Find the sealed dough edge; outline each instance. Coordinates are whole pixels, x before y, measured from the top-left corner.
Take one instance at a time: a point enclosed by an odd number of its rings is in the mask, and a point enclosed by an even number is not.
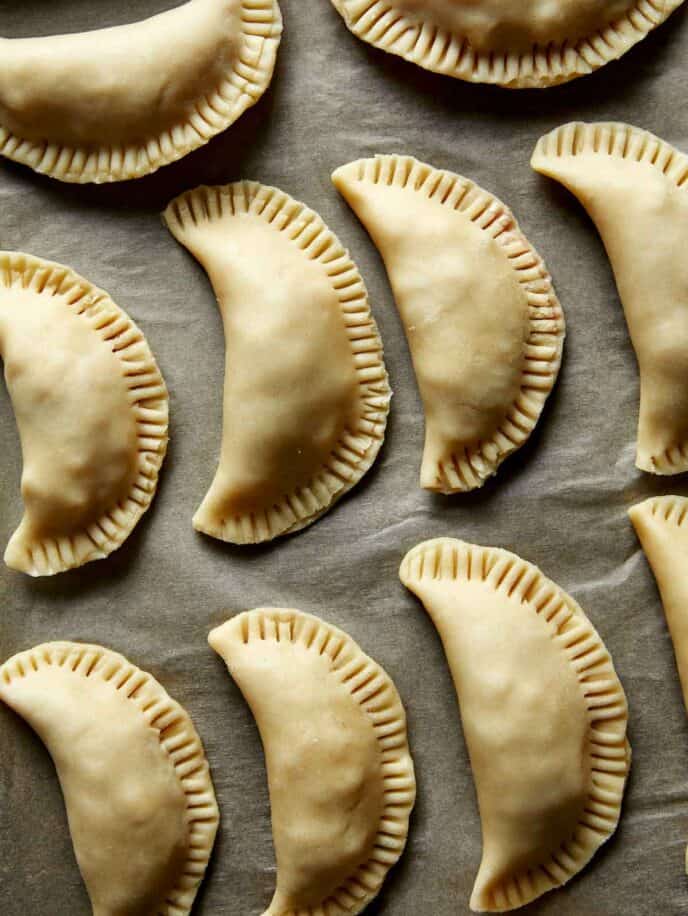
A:
[[[188,155],[231,126],[244,112],[258,101],[269,86],[272,79],[283,26],[282,16],[277,0],[239,0],[241,28],[238,51],[219,83],[201,94],[182,120],[156,135],[114,145],[84,145],[53,142],[48,135],[40,140],[27,139],[14,133],[0,122],[0,154],[49,177],[68,183],[109,183],[141,178]],[[198,15],[202,14],[202,0],[189,0],[181,6],[177,6],[140,22],[146,25],[161,18],[170,20],[180,11],[195,4],[199,6]],[[139,22],[105,30],[95,30],[92,34],[120,29],[135,29]],[[103,56],[107,56],[107,39],[103,43]],[[35,40],[49,43],[51,36]],[[25,39],[1,39],[10,42]]]
[[[539,422],[549,396],[555,386],[561,366],[566,333],[565,317],[545,262],[526,237],[511,210],[496,196],[458,173],[436,168],[409,155],[381,154],[344,164],[335,170],[330,179],[368,231],[382,257],[406,335],[423,404],[425,419],[425,441],[419,484],[426,490],[448,494],[466,492],[482,487],[496,473],[506,459],[524,445]],[[526,314],[518,386],[513,399],[503,405],[502,421],[493,425],[488,434],[458,444],[443,441],[444,434],[432,427],[430,408],[439,401],[431,375],[428,395],[424,394],[422,353],[418,353],[404,309],[403,295],[395,290],[395,264],[389,265],[387,253],[393,254],[396,246],[377,238],[379,228],[393,221],[394,230],[413,238],[413,226],[406,230],[401,197],[384,210],[373,198],[366,209],[366,189],[399,192],[421,201],[425,207],[442,208],[476,227],[506,266],[525,304]],[[441,335],[445,349],[457,343],[450,335]],[[480,274],[479,254],[476,250],[474,271]],[[460,401],[470,400],[471,391],[462,391]],[[441,348],[434,346],[432,360],[438,359]],[[471,385],[480,397],[480,380]],[[426,310],[432,315],[434,303],[429,300]],[[489,303],[495,311],[502,303]],[[470,349],[471,340],[461,342]]]
[[[649,498],[629,508],[628,514],[656,583],[673,647],[675,662],[682,690],[684,707],[688,714],[688,576],[685,565],[688,548],[688,498],[674,494]],[[688,851],[687,847],[684,863],[685,871],[688,875]]]
[[[476,912],[505,912],[522,906],[569,881],[585,867],[618,827],[632,752],[627,737],[628,709],[625,694],[606,646],[578,603],[532,564],[506,550],[443,537],[419,543],[404,556],[399,571],[401,582],[420,599],[440,634],[455,686],[477,794],[483,835],[483,855],[469,905]],[[548,830],[556,830],[555,848],[547,838]],[[532,662],[533,649],[540,655],[537,665]],[[513,766],[514,755],[522,767]]]
[[[144,901],[160,916],[188,916],[211,856],[220,817],[210,771],[202,742],[188,713],[151,674],[138,668],[122,655],[99,645],[59,641],[46,643],[14,655],[0,667],[0,698],[36,731],[53,759],[63,792],[75,854],[95,912],[141,912]],[[132,759],[141,764],[128,774],[126,769]],[[142,841],[139,855],[134,855],[136,841]]]
[[[384,357],[384,348],[364,281],[348,250],[314,210],[277,188],[246,180],[219,186],[200,186],[173,199],[163,213],[163,221],[176,240],[193,254],[209,276],[224,321],[232,311],[231,296],[218,294],[217,283],[232,265],[222,258],[222,228],[236,220],[254,221],[279,236],[295,253],[318,268],[337,304],[341,326],[356,385],[356,413],[322,463],[311,470],[307,480],[289,492],[282,492],[279,499],[243,512],[222,512],[211,498],[217,480],[223,471],[222,449],[214,482],[192,520],[196,531],[233,544],[255,544],[298,532],[317,521],[360,482],[375,462],[384,442],[392,395]],[[213,243],[210,253],[204,249],[205,234]],[[228,426],[226,406],[223,419],[223,439]],[[233,369],[225,366],[225,384]],[[270,264],[266,257],[265,271],[269,276]]]
[[[152,502],[157,489],[159,473],[167,451],[169,419],[169,397],[165,382],[145,336],[130,317],[102,290],[67,266],[19,252],[0,252],[0,291],[11,296],[14,291],[59,299],[69,306],[68,320],[80,322],[101,346],[105,344],[119,365],[127,397],[126,407],[135,426],[136,440],[135,472],[127,494],[84,528],[58,531],[35,538],[27,512],[9,541],[4,558],[8,567],[35,577],[53,575],[108,556],[124,543]],[[40,378],[41,366],[36,366],[35,373]],[[0,353],[4,347],[0,338]]]
[[[377,896],[389,872],[405,850],[416,793],[414,766],[408,744],[405,708],[391,678],[347,633],[311,614],[288,608],[259,608],[239,614],[211,631],[207,642],[225,663],[253,712],[262,739],[269,782],[273,836],[277,861],[277,888],[264,916],[356,916]],[[360,834],[361,823],[368,824],[365,838]]]
[[[594,223],[608,255],[639,370],[640,399],[637,425],[636,468],[654,475],[669,476],[688,470],[688,322],[685,303],[688,268],[685,257],[685,236],[688,229],[688,156],[649,131],[624,122],[567,122],[539,138],[530,163],[535,171],[560,183],[576,197]]]
[[[630,10],[618,20],[575,42],[536,44],[527,52],[507,51],[483,51],[472,48],[466,37],[434,24],[429,14],[427,20],[398,8],[394,0],[330,0],[351,32],[359,38],[379,49],[395,55],[430,71],[471,82],[493,84],[509,89],[547,88],[587,75],[622,56],[668,18],[682,4],[684,0],[638,0]]]

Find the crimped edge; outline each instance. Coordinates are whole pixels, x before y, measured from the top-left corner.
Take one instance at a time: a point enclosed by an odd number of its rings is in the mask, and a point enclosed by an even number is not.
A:
[[[188,821],[188,854],[184,869],[175,886],[166,896],[155,916],[188,916],[203,877],[212,851],[219,822],[219,813],[209,769],[202,742],[187,712],[171,698],[155,678],[129,662],[124,656],[100,646],[67,642],[51,642],[14,655],[0,667],[0,696],[17,679],[27,678],[43,668],[56,666],[85,678],[99,677],[104,683],[112,683],[114,689],[122,690],[145,720],[147,725],[157,733],[161,749],[173,765],[178,782],[186,797]]]
[[[327,464],[317,471],[307,484],[282,498],[280,502],[256,512],[224,519],[216,524],[198,511],[194,519],[194,527],[205,534],[236,544],[257,543],[300,530],[315,521],[360,480],[373,464],[383,442],[391,397],[380,335],[370,307],[364,281],[349,254],[318,214],[280,190],[254,182],[244,181],[223,186],[198,188],[180,195],[169,204],[163,215],[168,228],[179,242],[185,246],[185,229],[224,219],[249,217],[262,220],[287,237],[306,257],[322,266],[337,296],[358,379],[360,414],[356,426],[346,430],[332,451]]]
[[[8,290],[17,289],[60,298],[68,309],[84,320],[119,360],[129,393],[130,406],[136,421],[138,441],[138,470],[128,496],[85,529],[70,535],[48,538],[19,547],[15,540],[21,530],[21,525],[9,541],[4,560],[9,567],[36,576],[52,575],[107,556],[123,544],[149,506],[156,491],[159,471],[166,453],[168,437],[169,400],[165,383],[144,335],[132,320],[108,295],[68,267],[22,253],[0,251],[0,286]]]
[[[676,187],[688,189],[688,157],[668,143],[645,129],[621,122],[570,122],[556,128],[541,137],[537,143],[531,159],[532,169],[549,176],[548,163],[559,158],[573,158],[583,155],[598,155],[624,159],[653,166],[663,173]]]
[[[570,122],[555,129],[542,137],[536,145],[531,161],[532,168],[537,172],[559,181],[554,163],[558,160],[573,159],[579,156],[600,156],[620,159],[649,166],[658,170],[676,188],[688,192],[688,157],[668,143],[646,130],[620,122],[600,122],[596,123]],[[664,476],[673,475],[688,470],[688,442],[679,442],[671,445],[659,454],[637,455],[636,464],[640,470]]]
[[[654,517],[660,522],[673,525],[679,528],[688,526],[688,498],[675,495],[662,495],[664,496],[651,497],[636,504],[629,508],[628,514],[635,528],[637,519],[641,519],[645,516]]]
[[[591,73],[608,63],[619,58],[663,22],[682,4],[683,0],[640,0],[618,20],[588,36],[571,43],[536,45],[526,52],[475,51],[465,37],[395,9],[394,0],[331,0],[353,34],[372,45],[431,71],[471,82],[493,84],[512,89],[551,87]]]
[[[487,479],[495,474],[503,460],[525,443],[539,420],[547,398],[555,383],[560,369],[565,331],[564,315],[543,260],[524,236],[512,212],[497,198],[468,179],[449,171],[436,169],[410,156],[378,155],[373,158],[361,159],[341,167],[333,173],[332,179],[336,187],[346,196],[342,189],[355,182],[394,186],[422,196],[436,205],[450,208],[460,213],[484,232],[501,248],[526,296],[530,330],[524,349],[525,363],[518,396],[508,410],[505,419],[490,439],[465,448],[461,454],[450,453],[437,468],[435,485],[423,484],[425,488],[445,493],[466,492],[482,486]]]
[[[578,603],[544,575],[536,566],[503,549],[474,545],[451,538],[438,538],[421,543],[408,552],[401,563],[400,579],[414,594],[424,580],[477,581],[486,583],[494,592],[519,601],[543,620],[556,644],[575,673],[589,717],[589,754],[591,777],[588,802],[571,838],[554,852],[550,861],[518,873],[493,893],[487,894],[475,883],[470,906],[477,911],[506,911],[526,904],[548,891],[566,883],[588,863],[598,849],[614,832],[618,824],[631,755],[626,735],[628,712],[626,697],[607,648]]]
[[[32,141],[16,136],[0,124],[0,154],[60,181],[72,183],[106,183],[140,178],[182,158],[231,126],[244,112],[258,101],[271,82],[282,31],[282,16],[277,0],[242,0],[241,7],[242,32],[240,49],[229,73],[225,75],[219,85],[197,100],[187,120],[136,146],[105,146],[98,148],[73,147],[47,141]]]
[[[407,738],[406,714],[394,683],[381,666],[367,655],[349,635],[315,616],[294,609],[261,608],[241,613],[210,633],[209,644],[224,658],[222,648],[233,641],[239,648],[254,639],[296,643],[329,658],[330,672],[350,693],[353,701],[359,705],[372,725],[379,745],[385,804],[371,858],[320,904],[298,909],[298,916],[357,916],[378,893],[388,872],[401,856],[406,844],[410,814],[415,802],[416,787],[414,769]],[[275,910],[271,904],[262,916],[296,916],[296,911]]]

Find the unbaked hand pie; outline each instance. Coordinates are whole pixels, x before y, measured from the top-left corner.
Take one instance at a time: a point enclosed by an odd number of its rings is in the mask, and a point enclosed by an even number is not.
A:
[[[390,396],[381,343],[361,276],[345,249],[316,213],[277,189],[248,181],[221,187],[201,187],[174,200],[163,214],[170,231],[205,267],[218,300],[225,328],[226,362],[224,389],[224,424],[220,460],[215,479],[194,519],[195,529],[232,543],[256,543],[298,530],[319,518],[332,504],[357,483],[372,464],[383,441]]]
[[[331,0],[350,30],[361,39],[383,50],[400,56],[426,69],[468,81],[498,84],[508,88],[541,88],[558,84],[588,74],[621,56],[678,8],[684,0]]]
[[[564,317],[543,261],[522,234],[511,212],[497,199],[464,177],[436,169],[407,156],[385,155],[353,162],[334,171],[333,182],[365,225],[383,258],[408,340],[425,413],[426,431],[420,483],[424,488],[445,493],[473,490],[495,473],[502,461],[526,441],[537,421],[558,374],[564,337]]]
[[[185,916],[189,913],[212,851],[219,818],[212,782],[201,741],[186,711],[174,701],[151,675],[138,669],[119,654],[99,646],[55,641],[18,654],[0,667],[0,698],[29,724],[45,744],[55,764],[65,802],[76,859],[92,903],[94,916]]]
[[[685,704],[688,710],[688,575],[685,564],[688,553],[688,498],[670,495],[650,498],[632,507],[629,511],[629,515],[657,582],[674,648]]]
[[[423,542],[408,553],[401,564],[400,579],[423,603],[441,636],[458,696],[464,733],[475,780],[483,834],[483,855],[470,903],[472,910],[499,912],[517,908],[561,885],[578,873],[616,829],[630,761],[630,749],[626,738],[627,702],[606,647],[577,603],[529,563],[504,550],[477,546],[447,538]]]
[[[562,183],[578,198],[598,228],[611,262],[639,366],[640,378],[640,406],[636,464],[642,470],[664,475],[688,471],[688,260],[685,253],[688,234],[688,158],[660,139],[643,130],[621,123],[570,123],[557,129],[539,140],[532,159],[533,169]]]
[[[225,129],[259,99],[271,81],[283,23],[277,0],[191,0],[183,5],[137,23],[90,32],[37,38],[0,39],[0,153],[51,177],[70,182],[108,182],[141,177],[188,154]]]
[[[405,711],[390,677],[343,632],[311,615],[289,609],[259,609],[241,614],[211,632],[209,644],[222,657],[254,714],[264,747],[272,813],[272,826],[277,864],[277,888],[265,916],[356,916],[377,894],[390,868],[398,861],[406,842],[409,818],[415,799],[414,770],[407,743]]]
[[[650,498],[632,507],[629,511],[629,515],[648,561],[656,579],[673,645],[685,705],[688,712],[688,575],[686,571],[686,558],[688,554],[688,498],[670,495]],[[688,874],[688,849],[685,860],[685,869]]]
[[[123,544],[152,500],[167,445],[168,397],[165,384],[143,334],[109,296],[67,267],[20,253],[0,252],[0,354],[21,440],[24,464],[21,485],[25,513],[20,525],[12,537],[5,553],[6,565],[34,576],[51,575],[106,556]]]

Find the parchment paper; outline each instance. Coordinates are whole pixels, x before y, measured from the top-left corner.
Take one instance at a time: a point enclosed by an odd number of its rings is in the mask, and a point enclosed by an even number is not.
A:
[[[231,130],[182,162],[136,183],[98,188],[61,185],[4,160],[0,164],[0,246],[65,262],[105,289],[143,328],[171,390],[172,441],[156,501],[127,544],[109,559],[46,581],[0,569],[0,658],[55,638],[103,643],[154,674],[190,713],[204,740],[222,813],[222,824],[209,873],[198,898],[197,914],[260,914],[269,901],[275,879],[265,772],[256,728],[239,692],[205,642],[208,629],[240,610],[263,605],[293,606],[317,614],[350,633],[392,676],[406,705],[419,792],[407,851],[368,913],[401,916],[467,915],[469,894],[480,857],[480,831],[474,791],[451,681],[438,637],[420,604],[400,586],[396,570],[405,551],[423,538],[445,534],[512,549],[536,564],[581,602],[613,654],[631,709],[632,773],[619,831],[579,878],[529,908],[537,916],[651,916],[688,913],[683,847],[688,839],[688,734],[673,657],[655,585],[626,516],[627,506],[651,493],[688,492],[683,479],[653,479],[636,471],[633,463],[638,394],[637,370],[607,259],[590,221],[570,196],[529,169],[531,151],[540,134],[572,118],[630,120],[688,151],[688,15],[685,8],[620,62],[560,89],[515,93],[465,84],[428,73],[368,47],[350,34],[328,0],[282,0],[285,33],[272,88]],[[158,214],[171,197],[188,187],[246,178],[272,183],[314,207],[350,249],[368,285],[395,394],[386,445],[374,468],[348,498],[307,531],[260,548],[232,548],[193,532],[190,520],[214,474],[220,438],[223,343],[220,319],[206,276],[164,228]],[[335,166],[375,152],[402,152],[468,175],[508,203],[549,266],[569,322],[564,367],[533,438],[480,493],[451,499],[429,495],[418,487],[423,421],[408,350],[381,262],[365,232],[329,183]],[[48,754],[29,729],[5,708],[0,708],[0,912],[5,916],[85,916],[91,911],[73,857],[61,795]],[[132,21],[171,6],[173,0],[6,0],[0,3],[0,34],[15,36],[79,30]],[[9,399],[0,385],[0,543],[4,546],[20,518],[20,450]]]

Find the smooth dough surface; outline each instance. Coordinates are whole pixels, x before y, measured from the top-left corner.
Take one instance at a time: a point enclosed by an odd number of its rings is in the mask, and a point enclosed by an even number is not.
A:
[[[510,211],[500,201],[467,179],[404,156],[379,156],[347,164],[334,172],[333,182],[364,224],[383,258],[408,341],[425,412],[426,432],[420,484],[427,489],[447,493],[474,489],[495,473],[503,460],[525,442],[535,425],[558,374],[564,337],[564,317],[544,263],[523,235]]]
[[[390,868],[395,864],[405,847],[410,813],[415,799],[414,770],[407,743],[405,714],[394,685],[386,673],[343,632],[310,615],[290,609],[259,609],[241,614],[211,632],[209,644],[222,657],[254,714],[265,750],[277,867],[277,888],[265,916],[356,916],[377,894]]]
[[[48,643],[14,656],[0,668],[0,699],[26,720],[45,744],[55,764],[63,793],[76,858],[92,903],[94,916],[185,916],[189,913],[212,850],[219,817],[208,766],[201,742],[188,716],[152,676],[130,664],[124,657],[99,646],[60,642]]]
[[[473,82],[495,83],[510,88],[541,88],[558,84],[589,73],[622,55],[679,7],[684,0],[331,0],[352,32],[376,47],[402,57],[427,69]]]
[[[675,474],[688,470],[688,261],[685,250],[688,233],[688,158],[660,139],[643,130],[621,123],[570,123],[541,138],[532,157],[533,169],[558,181],[575,194],[597,226],[610,260],[638,363],[640,375],[640,404],[636,463],[640,469],[657,474]]]
[[[108,555],[123,543],[151,502],[167,446],[168,398],[165,384],[143,334],[107,294],[66,267],[20,253],[0,252],[0,354],[20,436],[24,463],[21,484],[25,515],[9,543],[4,558],[9,567],[37,576],[57,573]]]
[[[72,182],[106,182],[140,177],[184,156],[230,126],[245,110],[258,100],[270,83],[283,24],[277,0],[191,0],[182,5],[138,23],[89,32],[36,38],[0,39],[0,153],[61,180]]]
[[[384,436],[390,396],[380,340],[360,274],[343,247],[315,213],[278,190],[248,181],[222,187],[200,188],[175,199],[166,210],[165,219],[172,234],[202,263],[214,288],[223,319],[226,344],[223,435],[219,465],[211,487],[195,517],[194,526],[205,534],[236,543],[255,543],[295,531],[314,521],[361,478],[375,460]]]
[[[480,547],[446,537],[420,544],[409,552],[401,564],[400,579],[423,603],[441,636],[458,696],[463,729],[475,781],[483,833],[483,855],[470,903],[473,910],[500,912],[520,907],[575,876],[616,829],[630,760],[630,749],[626,740],[627,702],[607,649],[579,606],[535,567],[502,549]]]

